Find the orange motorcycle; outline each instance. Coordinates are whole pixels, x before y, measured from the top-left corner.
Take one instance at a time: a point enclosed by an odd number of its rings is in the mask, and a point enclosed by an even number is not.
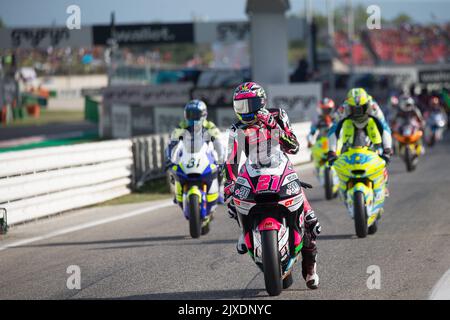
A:
[[[394,130],[393,136],[398,143],[398,148],[400,157],[405,161],[406,167],[408,172],[415,170],[417,165],[419,156],[422,154],[422,140],[423,132],[420,124],[418,120],[413,118],[405,121],[404,124],[397,127],[397,130]]]

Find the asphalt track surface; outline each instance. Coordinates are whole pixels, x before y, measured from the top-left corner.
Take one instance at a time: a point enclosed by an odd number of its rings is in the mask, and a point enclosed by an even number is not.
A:
[[[133,214],[126,218],[95,225],[59,235],[27,240],[56,231],[118,216],[125,213],[167,203],[167,201],[111,207],[95,207],[72,212],[11,228],[9,234],[0,238],[0,299],[80,299],[103,298],[130,299],[267,299],[263,277],[248,255],[238,255],[234,249],[239,227],[228,217],[223,207],[218,208],[209,234],[197,240],[188,238],[188,225],[182,216],[180,209],[173,205],[145,213]],[[434,286],[450,267],[450,138],[426,152],[415,172],[407,173],[404,164],[395,157],[390,167],[390,198],[386,200],[385,211],[376,234],[363,239],[356,238],[353,223],[347,214],[344,205],[338,199],[326,201],[311,168],[299,168],[302,179],[317,187],[306,192],[321,222],[323,231],[319,238],[318,272],[321,280],[320,289],[308,291],[301,276],[299,263],[294,268],[294,285],[275,299],[428,299]],[[68,290],[66,284],[69,275],[66,271],[69,265],[78,265],[81,271],[81,289]],[[381,289],[367,288],[368,266],[379,266]],[[5,247],[23,240],[27,241],[20,246]]]

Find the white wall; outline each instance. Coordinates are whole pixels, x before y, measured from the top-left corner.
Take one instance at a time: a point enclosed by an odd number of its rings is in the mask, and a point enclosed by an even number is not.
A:
[[[94,89],[106,87],[108,83],[107,75],[77,75],[73,76],[63,76],[41,77],[37,79],[44,89],[55,90],[58,95],[54,98],[50,98],[48,106],[49,109],[61,109],[84,110],[84,99],[81,93],[81,89]]]

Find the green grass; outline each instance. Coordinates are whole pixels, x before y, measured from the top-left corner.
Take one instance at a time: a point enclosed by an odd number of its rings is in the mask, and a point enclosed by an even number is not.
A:
[[[62,123],[77,122],[84,121],[84,110],[55,110],[41,109],[41,113],[39,118],[35,118],[28,115],[22,119],[15,119],[10,123],[6,126],[21,126],[44,125],[54,123]]]
[[[150,181],[139,190],[127,195],[114,199],[105,202],[98,205],[99,206],[106,206],[126,204],[138,203],[157,200],[168,199],[172,197],[166,178],[162,178],[156,180]]]
[[[100,141],[98,134],[84,134],[77,137],[60,139],[54,139],[46,140],[39,142],[24,144],[11,147],[0,148],[0,153],[15,151],[27,150],[31,149],[49,147],[59,146],[73,144],[77,144],[87,142],[91,142]]]

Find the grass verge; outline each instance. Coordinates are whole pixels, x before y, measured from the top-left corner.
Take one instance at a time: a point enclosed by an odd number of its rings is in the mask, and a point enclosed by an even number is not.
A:
[[[84,121],[84,110],[55,110],[41,109],[40,117],[36,118],[31,116],[27,116],[22,119],[15,119],[10,123],[5,127],[15,127],[35,125],[39,126],[54,123],[58,123],[79,122]]]

